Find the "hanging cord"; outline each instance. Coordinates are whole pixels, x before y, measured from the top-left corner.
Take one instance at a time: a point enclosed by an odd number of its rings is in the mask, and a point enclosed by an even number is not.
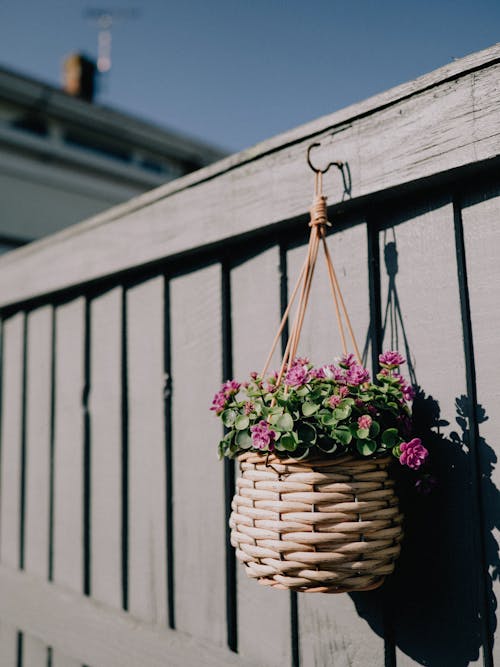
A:
[[[262,371],[261,377],[265,376],[278,342],[283,331],[298,293],[300,292],[297,308],[276,381],[276,386],[280,385],[287,369],[296,356],[308,303],[320,245],[323,249],[341,342],[344,355],[348,353],[344,322],[354,350],[357,361],[361,364],[361,357],[333,264],[326,240],[326,227],[331,225],[327,217],[327,197],[322,194],[322,178],[324,171],[314,169],[309,161],[310,166],[315,172],[314,200],[310,210],[311,215],[309,225],[311,229],[306,257],[286,308]]]

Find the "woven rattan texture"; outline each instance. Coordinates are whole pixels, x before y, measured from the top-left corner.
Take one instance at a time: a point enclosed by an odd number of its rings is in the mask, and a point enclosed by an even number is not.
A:
[[[334,460],[297,461],[290,459],[285,460],[256,453],[246,453],[239,457],[241,474],[237,481],[237,491],[233,500],[230,523],[232,544],[235,548],[237,557],[244,565],[248,576],[264,585],[303,592],[339,593],[375,589],[383,583],[385,576],[393,572],[395,561],[399,555],[402,536],[402,518],[388,469],[391,458],[363,460],[347,457]]]

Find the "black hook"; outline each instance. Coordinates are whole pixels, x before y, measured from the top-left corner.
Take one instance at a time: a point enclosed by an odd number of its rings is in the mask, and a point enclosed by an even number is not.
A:
[[[331,166],[335,166],[342,171],[344,165],[343,162],[338,161],[330,162],[325,169],[318,169],[314,167],[312,163],[310,158],[310,154],[312,149],[321,145],[318,141],[310,145],[307,150],[307,162],[312,171],[318,174],[319,173],[324,174],[328,171]]]

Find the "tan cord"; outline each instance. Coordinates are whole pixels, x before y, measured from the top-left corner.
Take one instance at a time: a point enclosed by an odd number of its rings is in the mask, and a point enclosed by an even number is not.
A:
[[[322,245],[335,309],[336,317],[342,345],[343,353],[347,354],[347,345],[344,327],[344,321],[356,355],[357,360],[361,365],[361,357],[333,264],[326,240],[326,226],[331,226],[327,217],[326,197],[322,193],[322,172],[315,172],[315,197],[310,210],[311,217],[309,224],[311,229],[306,258],[273,342],[261,376],[264,377],[286,323],[290,316],[292,306],[300,289],[300,293],[296,310],[276,382],[277,387],[280,384],[289,365],[296,357],[298,347],[302,330],[320,245]],[[274,399],[272,405],[276,404]]]

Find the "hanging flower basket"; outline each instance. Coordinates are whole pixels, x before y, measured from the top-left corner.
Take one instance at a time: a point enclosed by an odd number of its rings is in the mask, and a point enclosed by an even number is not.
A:
[[[231,527],[231,543],[236,549],[236,556],[245,565],[248,576],[274,588],[308,592],[336,593],[374,589],[381,585],[386,575],[392,573],[402,537],[402,516],[399,511],[393,483],[388,472],[391,457],[363,461],[348,455],[335,460],[321,459],[301,461],[254,453],[245,453],[239,457],[241,474],[232,506]]]
[[[211,408],[221,419],[227,431],[219,444],[219,457],[238,458],[241,472],[233,501],[230,522],[232,544],[249,577],[274,588],[310,592],[336,593],[375,589],[393,571],[403,537],[402,522],[390,469],[395,462],[415,470],[422,470],[428,455],[420,440],[411,436],[411,414],[409,406],[414,391],[398,370],[405,360],[397,351],[390,351],[380,355],[380,370],[373,382],[361,359],[325,239],[326,199],[321,193],[321,179],[317,176],[315,202],[311,211],[311,232],[307,256],[262,372],[252,374],[248,382],[227,381],[215,396]],[[314,368],[308,360],[296,356],[318,253],[320,246],[324,252],[344,355],[337,363]],[[269,376],[268,367],[296,297],[300,293],[298,303],[280,369]],[[348,355],[344,323],[350,336],[354,352]]]

